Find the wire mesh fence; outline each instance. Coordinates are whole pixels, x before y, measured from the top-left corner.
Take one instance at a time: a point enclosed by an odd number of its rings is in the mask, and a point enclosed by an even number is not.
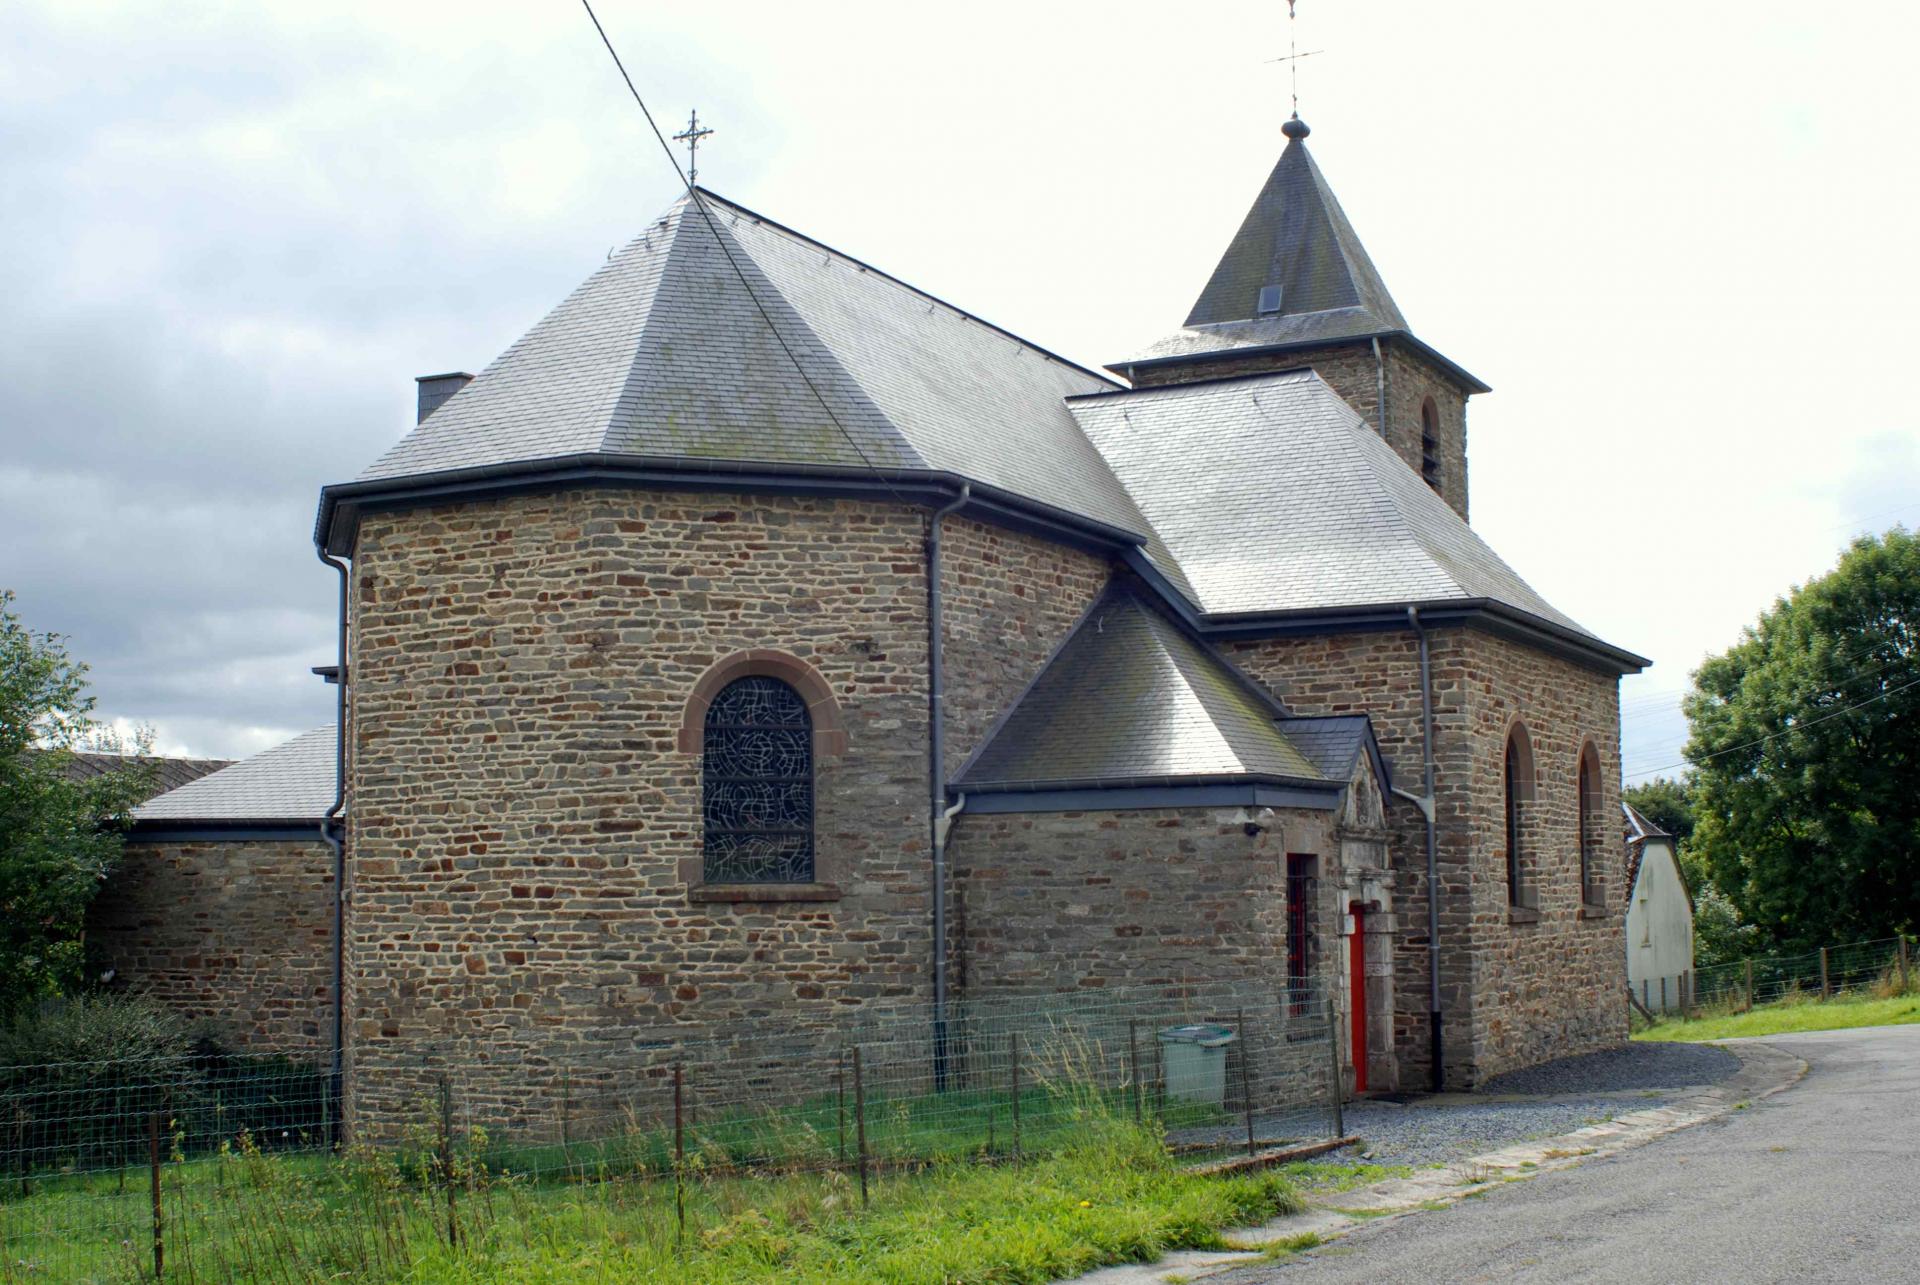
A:
[[[1677,1011],[1691,1014],[1736,1012],[1762,1005],[1805,999],[1825,999],[1874,995],[1889,996],[1911,992],[1915,982],[1912,944],[1903,936],[1822,948],[1805,954],[1760,957],[1713,966],[1658,979],[1642,979],[1635,993],[1642,1007],[1654,1012]]]
[[[703,1233],[727,1202],[792,1195],[864,1203],[885,1185],[953,1166],[1002,1166],[1042,1159],[1114,1128],[1149,1134],[1177,1156],[1205,1159],[1322,1140],[1336,1132],[1337,1046],[1324,992],[1264,984],[1218,984],[978,997],[955,1003],[938,1027],[924,1003],[875,1006],[827,1025],[755,1021],[715,1027],[570,1031],[542,1042],[419,1045],[350,1063],[346,1103],[335,1102],[324,1066],[280,1056],[12,1068],[0,1082],[0,1280],[325,1279],[402,1269],[424,1250],[528,1223],[529,1210],[619,1220],[624,1234],[675,1243]]]

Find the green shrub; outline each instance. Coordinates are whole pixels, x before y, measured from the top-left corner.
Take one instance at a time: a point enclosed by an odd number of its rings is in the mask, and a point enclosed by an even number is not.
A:
[[[149,1114],[157,1110],[176,1112],[196,1107],[200,1096],[191,1061],[192,1041],[185,1021],[143,995],[93,994],[49,1002],[0,1030],[0,1151],[12,1153],[15,1166],[24,1169],[125,1162],[144,1148]]]

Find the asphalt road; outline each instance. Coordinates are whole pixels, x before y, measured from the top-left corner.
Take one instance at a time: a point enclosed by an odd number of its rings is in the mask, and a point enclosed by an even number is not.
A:
[[[1493,1281],[1714,1282],[1920,1282],[1920,1025],[1768,1037],[1764,1042],[1805,1059],[1811,1071],[1798,1085],[1744,1109],[1623,1153],[1499,1188],[1451,1207],[1365,1227],[1287,1264],[1208,1277],[1216,1282],[1406,1282],[1421,1285]]]

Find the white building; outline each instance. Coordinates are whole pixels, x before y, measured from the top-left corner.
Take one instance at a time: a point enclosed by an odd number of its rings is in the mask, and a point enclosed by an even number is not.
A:
[[[1693,918],[1690,893],[1678,864],[1674,837],[1658,829],[1630,805],[1622,804],[1626,825],[1628,905],[1625,923],[1628,983],[1633,993],[1648,1008],[1656,1012],[1680,1007],[1683,987],[1693,968]]]

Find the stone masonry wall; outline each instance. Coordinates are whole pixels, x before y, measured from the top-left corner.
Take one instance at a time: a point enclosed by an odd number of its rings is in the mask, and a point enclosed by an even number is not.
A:
[[[1603,914],[1591,918],[1582,912],[1578,834],[1578,766],[1582,745],[1591,743],[1598,757],[1601,792],[1596,808],[1601,819],[1619,816],[1618,679],[1507,640],[1479,635],[1464,657],[1468,731],[1474,746],[1475,881],[1473,891],[1474,1046],[1480,1075],[1618,1044],[1627,1038],[1622,937],[1627,892],[1615,862],[1598,865]],[[1535,798],[1525,807],[1522,845],[1524,880],[1539,896],[1538,922],[1509,922],[1504,859],[1504,761],[1507,736],[1515,719],[1523,720],[1532,746]]]
[[[822,499],[584,490],[366,517],[354,563],[350,950],[352,1118],[369,1121],[410,1111],[433,1057],[486,1058],[495,1073],[467,1087],[472,1107],[508,1121],[552,1115],[556,1080],[585,1077],[614,1057],[605,1032],[703,1028],[778,1015],[786,1023],[925,992],[928,916],[924,513],[886,505]],[[675,742],[695,680],[717,660],[748,649],[782,650],[811,664],[831,687],[845,721],[847,752],[816,760],[816,831],[823,900],[698,901],[700,762]]]
[[[321,841],[154,842],[134,836],[127,843],[121,863],[89,908],[86,942],[101,966],[114,970],[116,987],[141,990],[189,1018],[209,1024],[222,1040],[243,1051],[326,1049],[330,1032],[332,851]]]
[[[1422,469],[1421,408],[1427,397],[1434,400],[1437,417],[1442,496],[1463,519],[1468,516],[1469,504],[1465,415],[1468,390],[1429,359],[1394,340],[1382,341],[1388,409],[1385,437],[1416,473]],[[1222,353],[1217,359],[1139,370],[1134,386],[1147,387],[1271,371],[1312,368],[1369,424],[1379,428],[1379,375],[1369,343],[1349,343],[1266,354]]]
[[[1617,811],[1619,779],[1616,678],[1471,628],[1430,630],[1435,706],[1436,812],[1447,1083],[1464,1087],[1514,1066],[1607,1046],[1626,1038],[1622,1005],[1612,1000],[1618,988],[1620,888],[1604,889],[1613,918],[1580,919],[1575,807],[1579,745],[1590,738],[1600,757],[1604,807]],[[1410,630],[1258,641],[1234,645],[1229,655],[1299,715],[1367,711],[1400,788],[1420,790],[1420,697],[1417,648]],[[1395,967],[1396,1037],[1402,1085],[1422,1084],[1429,1077],[1424,824],[1413,807],[1397,801],[1388,807],[1401,950]],[[1532,737],[1540,781],[1527,832],[1541,902],[1538,923],[1509,923],[1505,877],[1503,768],[1507,722],[1523,716]]]
[[[946,758],[948,774],[954,776],[1001,714],[1016,699],[1105,586],[1110,574],[1108,560],[1029,535],[950,516],[944,520],[942,568],[946,689]]]
[[[1417,643],[1410,631],[1396,630],[1260,640],[1228,646],[1227,655],[1298,715],[1368,714],[1396,786],[1418,792],[1421,787],[1421,701]],[[1458,730],[1464,717],[1463,681],[1454,664],[1465,629],[1431,630],[1436,716],[1436,792],[1441,823],[1437,863],[1442,883],[1440,925],[1443,947],[1442,997],[1445,1020],[1446,1076],[1450,1085],[1473,1082],[1471,969],[1463,944],[1472,925],[1467,906],[1469,844],[1466,829],[1473,804],[1469,787],[1471,750]],[[1394,915],[1399,945],[1393,956],[1394,1042],[1402,1087],[1422,1087],[1431,1082],[1425,827],[1415,807],[1392,797],[1386,803],[1389,860],[1396,879]]]
[[[1029,814],[961,814],[950,842],[959,894],[964,986],[974,996],[1005,988],[1056,990],[1196,982],[1236,978],[1276,980],[1285,973],[1286,856],[1292,852],[1337,860],[1330,812],[1281,811],[1253,836],[1247,835],[1248,810],[1230,807]]]

